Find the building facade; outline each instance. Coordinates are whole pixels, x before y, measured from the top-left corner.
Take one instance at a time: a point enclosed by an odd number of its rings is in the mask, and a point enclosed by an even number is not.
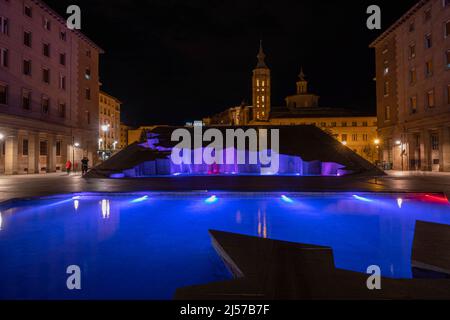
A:
[[[100,138],[99,139],[99,150],[110,153],[115,151],[121,149],[121,126],[120,121],[121,101],[114,97],[104,92],[100,91],[99,98],[99,124],[98,126],[99,130],[98,134]]]
[[[381,158],[387,167],[400,170],[450,171],[450,0],[424,0],[419,2],[404,15],[371,44],[376,53],[377,107],[378,122],[381,145]]]
[[[37,0],[24,0],[10,1],[0,0],[0,174],[19,174],[52,172],[64,170],[65,161],[70,160],[77,164],[84,155],[90,158],[91,164],[95,162],[98,136],[98,58],[102,50],[81,33],[67,29],[65,20],[42,2]]]
[[[128,132],[131,128],[128,126],[122,123],[120,125],[120,149],[123,149],[127,147],[128,145]]]

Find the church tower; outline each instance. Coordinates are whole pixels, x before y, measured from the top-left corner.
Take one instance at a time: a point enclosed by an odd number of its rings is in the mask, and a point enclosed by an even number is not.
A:
[[[264,54],[261,40],[260,45],[259,52],[257,56],[258,62],[256,67],[253,71],[252,91],[253,101],[253,121],[268,121],[270,116],[271,104],[271,85],[270,70],[265,63],[265,59],[266,55]]]

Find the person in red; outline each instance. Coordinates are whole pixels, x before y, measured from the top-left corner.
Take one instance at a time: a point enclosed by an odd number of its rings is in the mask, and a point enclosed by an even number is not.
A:
[[[67,174],[69,175],[71,171],[72,164],[70,160],[67,160],[65,167],[66,167]]]

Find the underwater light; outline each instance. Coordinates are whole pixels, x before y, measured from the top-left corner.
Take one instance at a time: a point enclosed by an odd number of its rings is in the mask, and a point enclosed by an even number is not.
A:
[[[371,202],[373,201],[367,198],[361,197],[357,195],[353,195],[354,198],[361,201],[367,202]]]
[[[131,203],[137,203],[145,201],[149,198],[148,197],[146,194],[145,196],[132,200]]]
[[[402,198],[398,198],[397,200],[397,204],[400,209],[402,209],[403,201],[403,199]]]
[[[79,206],[79,200],[74,200],[74,209],[77,210],[78,210]]]
[[[294,201],[290,198],[285,195],[282,195],[281,198],[284,202],[289,203],[293,203]]]
[[[173,173],[173,176],[177,176],[181,175],[181,173]]]
[[[212,204],[218,201],[218,199],[216,195],[214,195],[210,197],[205,200],[206,203],[208,204]]]
[[[0,211],[0,232],[2,229],[2,225],[3,221],[2,217],[2,213]]]

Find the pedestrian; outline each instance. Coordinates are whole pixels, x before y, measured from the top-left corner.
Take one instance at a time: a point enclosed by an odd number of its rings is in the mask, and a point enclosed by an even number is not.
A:
[[[82,169],[82,175],[85,175],[87,173],[88,169],[89,159],[87,157],[83,157],[82,161],[81,159]]]
[[[65,167],[66,167],[67,175],[70,175],[71,170],[72,166],[72,164],[70,160],[67,160]]]

